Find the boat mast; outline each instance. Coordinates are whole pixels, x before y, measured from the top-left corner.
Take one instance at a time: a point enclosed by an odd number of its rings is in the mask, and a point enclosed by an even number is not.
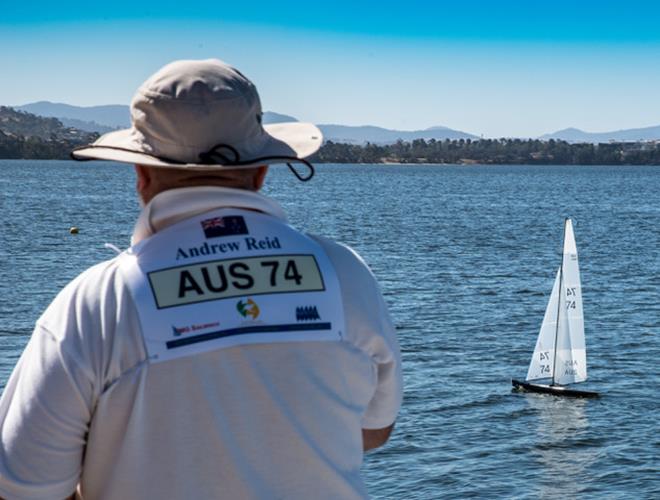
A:
[[[564,231],[562,243],[561,259],[558,295],[558,302],[556,322],[553,356],[553,367],[551,387],[555,385],[556,364],[557,352],[557,345],[559,324],[560,314],[562,303],[563,292],[562,288],[563,272],[564,250],[566,234],[566,223],[569,218],[565,218],[564,227]]]

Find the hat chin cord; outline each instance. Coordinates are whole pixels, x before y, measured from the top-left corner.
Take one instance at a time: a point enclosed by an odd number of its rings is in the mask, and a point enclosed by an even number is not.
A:
[[[293,156],[281,155],[277,155],[260,157],[246,161],[241,161],[239,152],[233,146],[225,144],[217,144],[208,151],[199,154],[200,164],[209,165],[214,165],[218,164],[229,167],[233,166],[237,167],[256,164],[263,161],[280,160],[287,165],[290,170],[300,181],[305,182],[311,180],[315,173],[313,165],[307,160]],[[133,153],[141,153],[130,149],[114,146],[101,146],[87,145],[74,148],[70,154],[71,159],[78,161],[93,161],[95,158],[79,158],[74,156],[75,152],[83,149],[98,148],[109,149]],[[168,163],[184,165],[187,163],[162,156],[150,155],[157,159]],[[309,174],[305,176],[293,167],[292,163],[301,163],[309,169]],[[233,157],[233,159],[218,150],[226,149]]]
[[[246,161],[241,161],[239,152],[231,145],[221,143],[212,147],[209,151],[199,154],[201,164],[216,164],[219,160],[221,164],[227,166],[235,166],[248,165],[270,160],[281,160],[287,165],[290,170],[300,181],[305,182],[309,181],[314,175],[315,171],[313,165],[308,161],[304,159],[292,156],[268,156],[260,157]],[[301,163],[309,169],[309,174],[304,176],[292,166],[292,162]],[[221,152],[222,148],[226,150],[234,157],[231,158]]]

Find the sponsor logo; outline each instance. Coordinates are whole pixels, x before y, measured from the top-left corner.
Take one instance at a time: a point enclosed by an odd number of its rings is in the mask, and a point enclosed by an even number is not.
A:
[[[226,216],[202,220],[201,225],[206,238],[224,237],[225,236],[249,234],[244,218],[241,216]]]
[[[175,336],[179,336],[183,334],[183,333],[187,333],[190,331],[189,327],[178,327],[172,326],[173,334]]]
[[[260,313],[259,307],[257,305],[250,297],[245,302],[240,299],[236,305],[237,310],[241,316],[246,317],[251,316],[252,320],[256,320]]]
[[[297,321],[306,321],[319,320],[321,319],[316,307],[317,306],[301,306],[296,308],[296,317]]]
[[[215,328],[219,326],[221,322],[214,322],[206,323],[192,324],[187,326],[179,327],[172,325],[172,330],[175,337],[181,336],[183,334],[190,333],[211,328]]]

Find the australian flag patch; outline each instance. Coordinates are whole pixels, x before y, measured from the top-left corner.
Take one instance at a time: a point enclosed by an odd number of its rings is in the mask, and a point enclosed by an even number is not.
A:
[[[249,234],[244,218],[241,216],[226,216],[202,220],[201,225],[206,238],[222,237],[225,236]]]

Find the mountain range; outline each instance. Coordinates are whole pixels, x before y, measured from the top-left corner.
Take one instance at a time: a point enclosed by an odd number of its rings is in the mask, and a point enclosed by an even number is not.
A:
[[[45,101],[41,101],[13,107],[39,116],[58,118],[65,126],[89,132],[105,133],[117,129],[130,127],[130,118],[129,107],[124,105],[110,105],[83,107]],[[362,144],[368,142],[381,145],[394,143],[398,140],[409,141],[416,139],[434,140],[457,139],[479,139],[477,135],[440,126],[420,130],[408,131],[388,129],[371,125],[359,126],[351,126],[335,124],[318,124],[324,136],[324,140],[337,143]],[[651,127],[619,130],[595,133],[573,128],[569,128],[540,136],[541,140],[562,140],[572,143],[598,143],[660,140],[660,125]],[[263,116],[263,124],[298,121],[295,117],[266,110]]]
[[[54,103],[47,101],[42,101],[13,107],[16,109],[40,116],[57,118],[63,125],[90,132],[104,133],[117,129],[130,127],[130,115],[128,106],[120,105],[111,105],[84,107],[74,106],[62,103]],[[408,131],[395,130],[372,126],[351,126],[330,124],[326,125],[320,124],[319,128],[322,132],[326,141],[359,144],[369,142],[377,144],[390,144],[398,140],[409,141],[416,139],[477,139],[477,136],[445,127],[432,127],[424,130]],[[299,121],[294,117],[266,110],[263,115],[263,123],[267,124]]]
[[[643,141],[660,140],[660,126],[651,126],[651,127],[628,129],[597,133],[588,132],[575,128],[568,128],[549,134],[542,135],[539,139],[546,140],[552,139],[559,140],[563,140],[574,143],[597,143],[616,142]]]
[[[74,127],[83,131],[104,133],[121,128],[126,128],[130,126],[130,114],[127,106],[121,105],[107,105],[87,107],[82,107],[61,103],[55,103],[47,101],[40,101],[19,106],[11,106],[15,109],[40,116],[58,118],[65,127]]]
[[[0,106],[0,159],[68,159],[70,151],[75,147],[92,142],[98,137],[97,133],[83,131],[75,128],[65,126],[55,117],[44,117],[16,110],[10,107]]]
[[[51,117],[45,117],[18,111],[10,107],[0,106],[0,132],[6,138],[20,138],[23,140],[31,140],[39,142],[44,141],[49,142],[68,141],[81,144],[93,141],[98,136],[96,134],[65,126],[57,118]]]

